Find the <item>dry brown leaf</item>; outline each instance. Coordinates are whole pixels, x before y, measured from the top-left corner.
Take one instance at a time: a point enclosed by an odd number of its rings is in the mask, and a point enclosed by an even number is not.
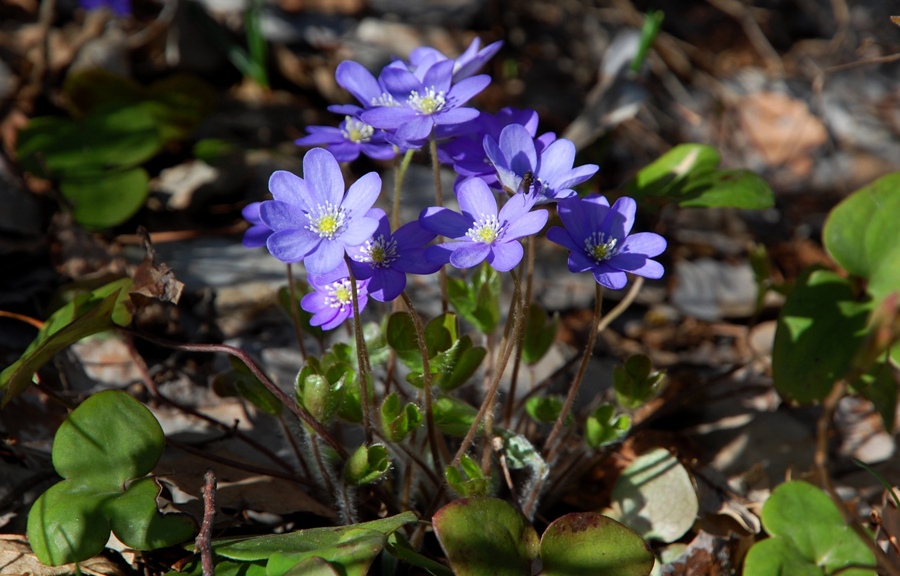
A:
[[[3,574],[9,575],[48,576],[61,576],[76,573],[76,569],[80,567],[81,573],[91,576],[125,576],[124,571],[116,564],[105,558],[99,556],[80,562],[77,567],[74,563],[55,567],[42,564],[34,554],[24,536],[6,534],[0,536],[0,568]]]
[[[738,113],[740,124],[757,151],[769,166],[781,166],[786,165],[799,176],[806,175],[811,172],[813,165],[811,153],[814,149],[827,141],[827,132],[822,122],[811,113],[806,103],[782,93],[772,92],[757,92],[743,98],[738,107]]]

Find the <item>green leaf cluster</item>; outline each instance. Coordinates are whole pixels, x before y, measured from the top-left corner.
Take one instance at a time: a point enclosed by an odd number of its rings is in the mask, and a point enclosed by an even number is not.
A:
[[[615,366],[613,376],[617,402],[622,406],[628,409],[634,409],[644,404],[656,394],[664,382],[665,374],[654,370],[650,358],[642,354],[636,354],[629,357],[622,366]]]
[[[191,538],[196,529],[194,522],[184,514],[160,514],[156,504],[159,488],[154,478],[146,476],[155,466],[165,446],[165,438],[159,424],[149,410],[124,392],[104,391],[93,395],[72,412],[58,430],[54,440],[52,455],[54,468],[64,479],[43,493],[32,506],[28,518],[28,539],[40,562],[54,566],[88,559],[100,552],[113,532],[120,541],[135,549],[146,550],[173,545]]]
[[[631,428],[631,418],[626,415],[615,415],[615,407],[611,404],[604,404],[596,409],[586,420],[585,429],[585,440],[590,447],[594,449],[617,442],[624,438]]]
[[[701,144],[681,144],[671,149],[649,165],[639,171],[625,187],[625,194],[632,197],[639,203],[656,204],[676,203],[683,207],[731,207],[747,209],[762,209],[774,206],[774,195],[771,189],[761,177],[749,170],[719,170],[720,155],[713,147]]]
[[[469,282],[456,278],[447,278],[448,299],[450,303],[463,318],[470,323],[480,332],[487,335],[493,332],[500,320],[499,299],[501,285],[499,274],[485,262],[477,270]]]
[[[62,195],[71,204],[75,221],[88,228],[102,229],[123,223],[140,209],[147,197],[149,177],[141,165],[157,154],[170,142],[188,137],[208,113],[214,100],[212,89],[200,80],[189,76],[174,76],[144,87],[130,79],[100,70],[89,70],[70,77],[64,86],[64,93],[71,117],[36,117],[18,135],[17,154],[25,170],[40,177],[58,181]]]

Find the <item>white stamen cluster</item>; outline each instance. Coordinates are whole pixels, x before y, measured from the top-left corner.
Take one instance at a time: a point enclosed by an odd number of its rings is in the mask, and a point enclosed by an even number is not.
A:
[[[352,289],[349,278],[345,278],[334,282],[327,289],[325,301],[329,307],[343,310],[343,307],[352,304]]]
[[[377,239],[369,240],[360,248],[361,260],[369,263],[375,267],[386,267],[392,262],[397,259],[397,242],[392,238],[386,241],[384,235],[379,235]]]
[[[411,91],[408,101],[409,106],[423,114],[432,114],[441,110],[446,103],[444,91],[436,91],[433,87],[425,88],[424,96],[420,96],[417,90]]]
[[[320,204],[316,207],[315,211],[308,214],[309,224],[306,228],[321,237],[330,240],[343,231],[346,225],[346,212],[342,207],[326,202],[324,206]]]
[[[499,221],[496,215],[488,215],[482,214],[479,219],[475,221],[472,227],[468,229],[466,235],[474,242],[479,242],[487,244],[491,244],[501,236],[505,227]]]
[[[602,232],[593,232],[590,236],[585,239],[584,243],[586,253],[598,263],[607,260],[616,254],[616,250],[617,238],[606,238],[606,234]]]
[[[374,128],[367,124],[350,116],[346,116],[344,126],[341,130],[341,132],[345,139],[357,143],[362,143],[369,142],[374,133]]]
[[[381,96],[372,98],[371,103],[372,106],[380,106],[389,107],[398,106],[399,104],[393,97],[390,93],[384,92]]]

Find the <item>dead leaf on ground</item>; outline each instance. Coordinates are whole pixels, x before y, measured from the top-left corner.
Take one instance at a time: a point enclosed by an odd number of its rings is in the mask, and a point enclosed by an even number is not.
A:
[[[77,566],[73,563],[54,567],[42,564],[34,554],[23,535],[0,535],[0,568],[3,574],[13,575],[18,574],[33,576],[61,576],[75,573],[78,568],[82,574],[92,576],[124,576],[125,572],[115,563],[105,558],[99,556],[80,562]]]

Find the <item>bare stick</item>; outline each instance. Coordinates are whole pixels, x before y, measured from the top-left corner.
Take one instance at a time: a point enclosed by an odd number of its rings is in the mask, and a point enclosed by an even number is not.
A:
[[[212,468],[208,468],[204,476],[204,484],[203,491],[204,513],[200,531],[194,542],[201,555],[202,571],[202,576],[215,576],[215,571],[213,561],[213,555],[211,544],[213,523],[216,511],[215,500],[217,483],[215,474]]]

